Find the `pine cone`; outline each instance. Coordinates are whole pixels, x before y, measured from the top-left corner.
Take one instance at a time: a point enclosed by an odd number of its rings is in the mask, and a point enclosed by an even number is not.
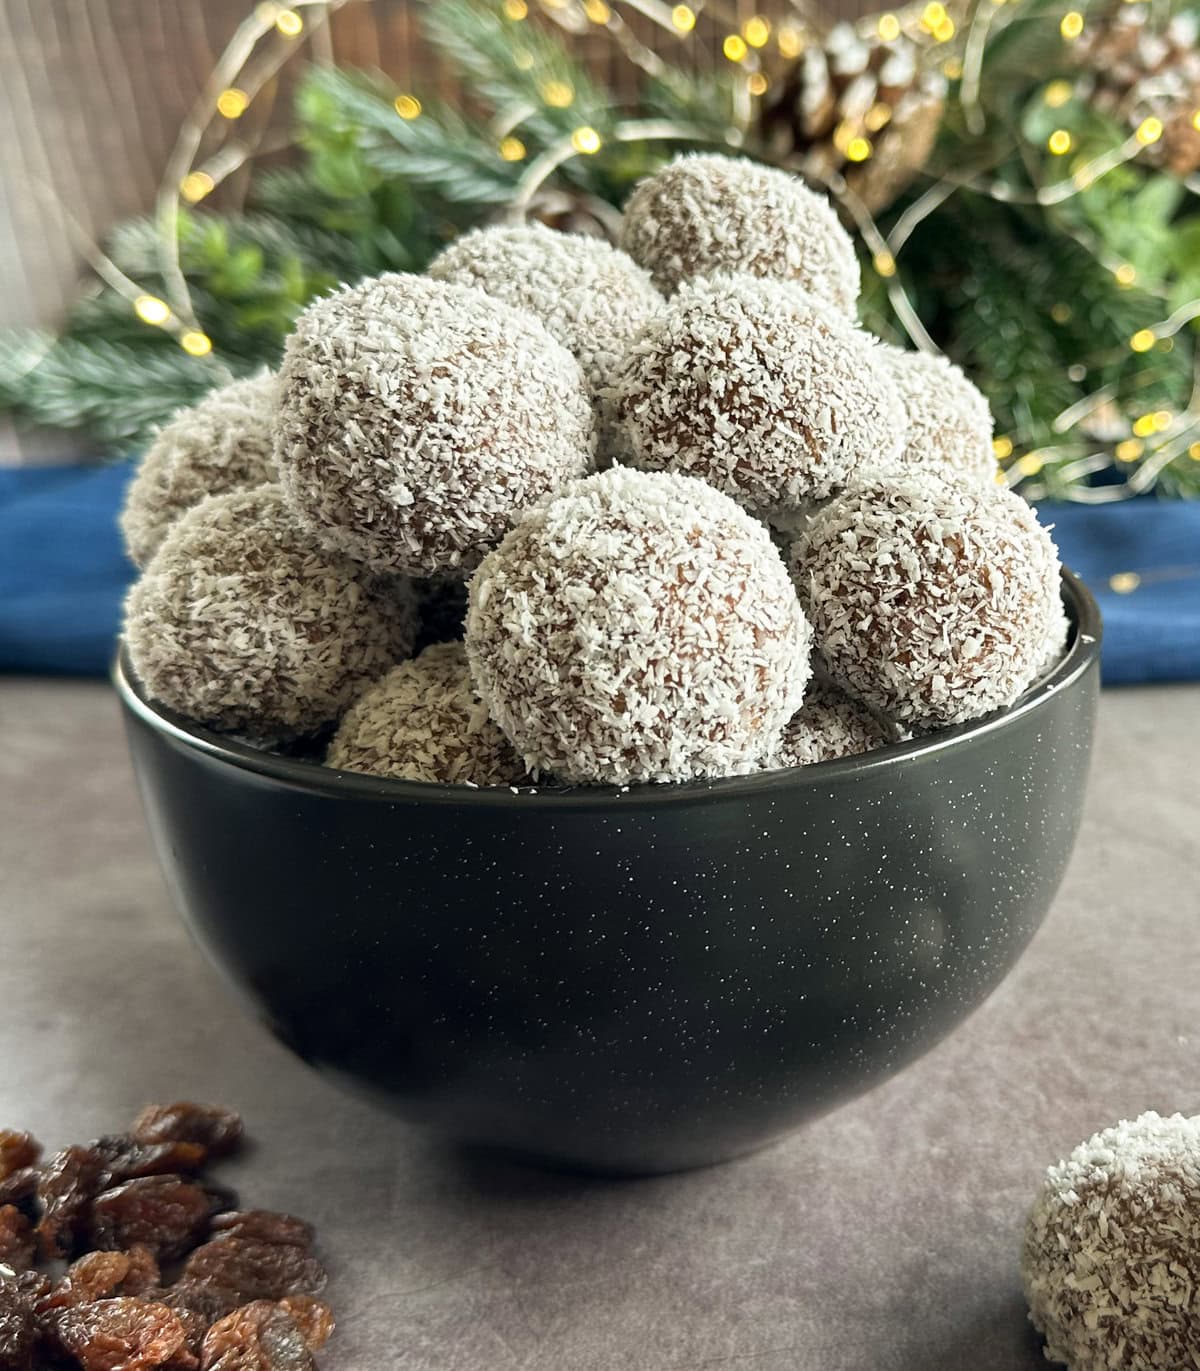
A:
[[[903,34],[888,42],[879,37],[876,20],[858,24],[840,23],[830,30],[823,43],[809,46],[781,80],[778,95],[764,106],[761,133],[774,159],[808,174],[826,175],[838,171],[873,213],[887,207],[926,165],[940,127],[946,91],[946,78],[925,61],[925,50]],[[867,150],[866,158],[854,155]]]
[[[1098,111],[1135,130],[1149,117],[1157,117],[1163,124],[1163,137],[1145,148],[1142,157],[1182,177],[1200,170],[1200,132],[1195,115],[1200,106],[1200,17],[1195,12],[1176,14],[1160,27],[1153,24],[1151,7],[1122,5],[1091,22],[1074,47],[1074,57],[1083,72],[1088,102]]]

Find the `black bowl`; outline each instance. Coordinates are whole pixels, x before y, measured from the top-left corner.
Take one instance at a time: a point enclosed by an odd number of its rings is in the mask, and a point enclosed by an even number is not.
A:
[[[1013,707],[983,720],[856,758],[704,784],[511,792],[375,779],[263,753],[198,728],[148,702],[121,664],[115,676],[149,824],[173,894],[199,944],[276,1034],[307,1061],[370,1093],[449,1140],[503,1150],[544,1162],[606,1172],[655,1172],[712,1163],[758,1147],[901,1069],[971,1013],[1010,970],[1051,905],[1076,837],[1090,755],[1098,680],[1100,621],[1094,601],[1076,577],[1064,574],[1064,594],[1074,631],[1067,657]]]

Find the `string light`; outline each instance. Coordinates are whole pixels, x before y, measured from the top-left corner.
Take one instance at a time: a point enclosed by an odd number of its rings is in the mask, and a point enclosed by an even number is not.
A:
[[[281,9],[275,17],[275,27],[284,37],[297,37],[303,31],[304,21],[300,14],[290,9]]]
[[[1044,458],[1037,451],[1026,454],[1019,458],[1016,464],[1017,469],[1022,476],[1032,476],[1038,474],[1043,468],[1045,464]]]
[[[1111,590],[1119,594],[1129,594],[1138,589],[1141,583],[1141,576],[1134,572],[1122,572],[1111,576],[1108,583]]]
[[[875,254],[872,260],[874,269],[879,276],[886,279],[895,276],[897,268],[895,258],[890,251],[880,251]]]
[[[690,33],[696,26],[696,14],[689,6],[681,4],[675,6],[671,12],[671,21],[674,27],[681,33]]]
[[[869,140],[861,136],[857,136],[849,140],[846,149],[846,157],[853,162],[861,162],[867,160],[872,154],[873,149]]]
[[[762,48],[767,44],[772,30],[769,21],[762,17],[757,15],[746,20],[742,27],[742,33],[747,43],[753,48]]]
[[[1154,332],[1150,329],[1144,328],[1134,333],[1129,340],[1129,348],[1136,353],[1145,353],[1153,347],[1156,340]]]
[[[805,45],[803,34],[800,29],[789,23],[781,26],[777,34],[777,45],[780,53],[784,58],[793,59],[801,55]],[[1200,119],[1200,110],[1196,115]]]
[[[183,198],[189,203],[197,203],[210,193],[215,188],[215,183],[211,175],[203,171],[193,171],[183,178],[180,184],[180,192]]]
[[[957,30],[953,19],[948,15],[935,26],[932,31],[933,36],[938,43],[946,43],[952,40]]]
[[[1194,130],[1200,133],[1200,107],[1193,112],[1191,119],[1191,123]]]
[[[202,357],[211,353],[213,346],[211,339],[202,331],[194,329],[189,329],[180,336],[179,343],[185,352],[194,357]]]
[[[1005,435],[1000,435],[993,439],[992,444],[993,453],[997,460],[1002,461],[1008,458],[1013,454],[1014,446],[1011,439]]]
[[[524,0],[505,0],[503,7],[503,13],[510,21],[519,22],[527,18],[528,12],[528,7]]]
[[[602,145],[601,137],[595,129],[589,126],[582,126],[574,130],[571,136],[571,144],[578,153],[590,155],[598,152]]]
[[[945,6],[937,0],[933,0],[923,8],[920,24],[922,28],[929,32],[933,32],[948,16]]]
[[[568,82],[560,80],[552,80],[543,84],[541,88],[541,96],[545,103],[552,108],[566,109],[574,102],[574,89]]]
[[[961,61],[956,57],[947,60],[943,65],[942,70],[944,76],[949,80],[959,80],[963,74],[963,66]]]
[[[1130,438],[1118,443],[1114,449],[1114,454],[1119,461],[1129,463],[1137,461],[1142,455],[1144,451],[1144,444],[1140,439]]]
[[[1136,419],[1131,426],[1132,432],[1136,437],[1143,438],[1148,437],[1156,431],[1154,414],[1143,414]]]
[[[738,34],[729,34],[724,40],[722,49],[725,57],[730,61],[735,63],[740,62],[745,58],[748,52],[748,47],[744,39]]]
[[[511,135],[501,140],[498,149],[500,155],[503,160],[509,162],[521,161],[525,158],[527,149],[524,144],[518,137]]]
[[[410,121],[419,117],[422,111],[421,101],[411,94],[401,94],[394,100],[394,107],[400,118],[406,121]]]
[[[525,49],[515,49],[513,55],[514,66],[520,71],[525,72],[531,71],[535,64],[535,60],[531,52]]]
[[[171,318],[171,311],[166,302],[156,297],[147,294],[143,294],[136,297],[133,303],[134,310],[137,315],[144,323],[154,326],[162,326]]]
[[[1114,271],[1114,277],[1119,285],[1126,287],[1130,287],[1136,282],[1137,276],[1136,270],[1131,263],[1121,263]],[[1137,336],[1150,333],[1150,330],[1142,330]]]
[[[879,17],[877,25],[877,32],[880,39],[884,42],[892,42],[901,35],[901,23],[894,13],[886,13]]]
[[[1173,414],[1167,409],[1155,411],[1151,417],[1153,421],[1154,432],[1165,432],[1170,428],[1174,420]]]
[[[1070,133],[1064,129],[1055,129],[1048,139],[1047,146],[1050,152],[1057,156],[1064,155],[1070,151],[1072,146],[1072,139]]]
[[[873,106],[864,117],[864,125],[869,132],[877,132],[887,125],[892,117],[892,109],[886,104],[881,102]]]
[[[767,90],[769,86],[769,79],[763,72],[755,72],[750,75],[747,84],[748,88],[751,94],[755,96],[762,96]]]
[[[1060,108],[1069,102],[1074,92],[1072,84],[1066,80],[1061,79],[1053,81],[1047,85],[1043,94],[1044,103],[1049,107],[1055,109]]]
[[[1069,321],[1072,316],[1072,308],[1065,302],[1057,302],[1051,307],[1050,314],[1052,319],[1059,324],[1063,324]]]
[[[1200,441],[1189,444],[1188,451],[1188,455],[1191,460],[1200,462]]]
[[[1136,131],[1136,139],[1140,145],[1147,146],[1154,144],[1162,137],[1164,130],[1163,122],[1156,117],[1150,116],[1143,120]]]
[[[231,87],[222,91],[217,98],[216,105],[217,110],[225,119],[234,120],[244,114],[251,100],[245,91],[235,87]]]
[[[607,25],[612,17],[611,10],[605,0],[584,0],[584,8],[587,18],[596,25]]]
[[[1078,11],[1069,11],[1062,19],[1060,25],[1060,31],[1064,39],[1068,41],[1074,41],[1082,34],[1084,26],[1083,14]]]

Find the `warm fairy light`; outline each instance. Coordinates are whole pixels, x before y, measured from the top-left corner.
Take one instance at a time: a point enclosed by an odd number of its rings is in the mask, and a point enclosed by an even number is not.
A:
[[[304,26],[304,21],[300,14],[291,9],[284,9],[279,11],[275,18],[275,26],[280,33],[287,37],[295,37],[301,34]]]
[[[213,345],[211,339],[201,331],[192,329],[185,332],[179,337],[179,342],[184,351],[194,357],[202,357],[211,353]]]
[[[1189,458],[1200,463],[1200,441],[1189,444],[1188,453]]]
[[[528,7],[524,0],[505,0],[503,11],[506,17],[513,22],[518,22],[526,19],[528,12]]]
[[[864,117],[864,125],[869,132],[877,132],[887,125],[892,117],[892,111],[890,106],[881,102],[873,106]]]
[[[549,107],[563,109],[567,108],[574,102],[574,90],[570,84],[561,80],[551,80],[542,85],[541,93],[542,98]]]
[[[861,162],[867,160],[872,154],[872,146],[869,140],[861,136],[856,136],[849,141],[846,148],[846,158],[853,162]]]
[[[805,44],[802,31],[793,25],[786,24],[781,26],[777,34],[777,45],[780,53],[784,58],[793,59],[799,56],[803,52]]]
[[[1162,137],[1164,130],[1163,122],[1156,117],[1150,116],[1143,120],[1136,131],[1135,136],[1140,145],[1147,146],[1154,144]]]
[[[901,32],[901,24],[896,15],[891,13],[886,13],[879,17],[877,25],[877,32],[880,39],[884,42],[891,42],[898,38]]]
[[[215,188],[215,183],[211,175],[203,171],[193,171],[184,177],[180,184],[180,193],[185,200],[190,203],[196,203],[209,194]]]
[[[1122,572],[1111,576],[1108,583],[1111,590],[1119,594],[1128,594],[1137,590],[1142,582],[1139,574],[1135,572]]]
[[[757,15],[746,20],[742,27],[742,33],[747,43],[753,48],[761,48],[765,46],[770,38],[771,28],[769,21],[762,17]]]
[[[1198,132],[1200,132],[1200,108],[1193,111],[1191,118],[1192,127]]]
[[[584,0],[584,10],[587,17],[591,22],[597,25],[607,25],[612,16],[611,10],[605,0]]]
[[[1067,369],[1067,375],[1069,380],[1076,384],[1080,383],[1086,378],[1088,370],[1084,364],[1080,363],[1073,363]]]
[[[1001,435],[993,439],[992,444],[993,452],[997,460],[1001,461],[1009,458],[1012,454],[1014,446],[1010,438],[1005,435]]]
[[[963,71],[962,62],[957,58],[951,58],[944,63],[942,69],[943,75],[949,80],[958,80],[962,77]]]
[[[681,4],[675,6],[671,12],[671,22],[680,33],[690,33],[696,26],[696,14],[689,6]]]
[[[1072,139],[1070,133],[1063,129],[1056,129],[1050,136],[1047,142],[1047,146],[1050,152],[1057,156],[1064,155],[1070,151],[1072,146]]]
[[[948,15],[945,6],[937,0],[933,0],[922,10],[921,26],[931,32],[947,19]]]
[[[947,16],[931,29],[933,36],[938,43],[946,43],[952,40],[957,30],[953,19]]]
[[[171,312],[165,301],[153,296],[141,294],[133,302],[134,311],[141,320],[150,325],[161,326],[170,318]]]
[[[1137,271],[1131,263],[1121,263],[1114,271],[1114,276],[1118,284],[1124,287],[1132,286],[1137,278]],[[1143,330],[1142,333],[1149,333],[1149,330]]]
[[[1060,108],[1069,102],[1072,97],[1074,89],[1070,82],[1062,78],[1051,82],[1047,85],[1043,94],[1044,103],[1049,107],[1055,109]]]
[[[501,140],[498,149],[502,159],[509,162],[522,161],[526,155],[526,148],[523,142],[518,137],[510,135]]]
[[[1070,320],[1073,312],[1069,304],[1060,301],[1055,303],[1050,310],[1051,317],[1057,324],[1064,324]]]
[[[595,129],[589,126],[583,126],[574,130],[571,136],[571,142],[574,149],[581,154],[593,154],[599,151],[602,144],[601,137]]]
[[[1146,438],[1156,432],[1154,414],[1143,414],[1136,419],[1131,426],[1133,435],[1140,438]]]
[[[726,36],[723,43],[723,54],[731,62],[740,62],[745,58],[748,52],[748,47],[744,39],[738,34],[731,34]]]
[[[409,121],[416,119],[422,112],[421,101],[411,94],[401,94],[394,100],[394,107],[400,118]]]
[[[1126,463],[1137,461],[1142,455],[1144,451],[1144,444],[1140,439],[1130,438],[1118,443],[1114,449],[1114,454],[1118,460]]]
[[[880,251],[875,254],[872,260],[874,269],[881,278],[889,278],[894,276],[897,270],[895,258],[890,251]]]
[[[535,64],[535,60],[532,54],[527,50],[522,48],[514,49],[513,56],[513,63],[517,70],[524,72],[531,71]]]
[[[1157,337],[1150,328],[1144,328],[1134,333],[1129,340],[1129,348],[1136,353],[1143,353],[1148,351],[1153,347]]]
[[[1071,41],[1076,39],[1082,34],[1084,26],[1084,19],[1082,13],[1075,11],[1069,11],[1063,18],[1060,24],[1060,31],[1064,39]]]
[[[747,85],[749,92],[755,96],[762,96],[767,90],[769,86],[769,79],[763,72],[756,72],[751,74],[748,80]]]
[[[1151,416],[1155,432],[1165,432],[1170,428],[1174,420],[1173,414],[1168,410],[1156,410]]]
[[[1175,339],[1169,336],[1158,340],[1156,346],[1158,351],[1165,352],[1169,352],[1173,351],[1175,344]]]
[[[1030,452],[1019,458],[1016,464],[1018,472],[1023,476],[1032,476],[1038,474],[1043,468],[1045,464],[1044,458],[1037,452]]]
[[[219,113],[227,119],[234,120],[240,117],[249,106],[250,100],[246,92],[236,87],[231,87],[222,91],[217,98],[216,107]]]

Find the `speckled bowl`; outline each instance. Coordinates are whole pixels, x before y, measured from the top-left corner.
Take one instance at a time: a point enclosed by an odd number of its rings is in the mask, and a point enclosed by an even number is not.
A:
[[[1012,708],[972,724],[852,759],[704,785],[510,793],[374,779],[256,752],[169,715],[144,697],[121,666],[116,678],[150,827],[172,891],[200,945],[274,1032],[306,1060],[370,1093],[449,1140],[495,1148],[545,1162],[606,1172],[652,1172],[708,1164],[756,1148],[900,1070],[972,1012],[1011,968],[1050,906],[1076,837],[1090,754],[1098,676],[1099,613],[1087,591],[1069,574],[1063,588],[1075,634],[1066,659]]]

